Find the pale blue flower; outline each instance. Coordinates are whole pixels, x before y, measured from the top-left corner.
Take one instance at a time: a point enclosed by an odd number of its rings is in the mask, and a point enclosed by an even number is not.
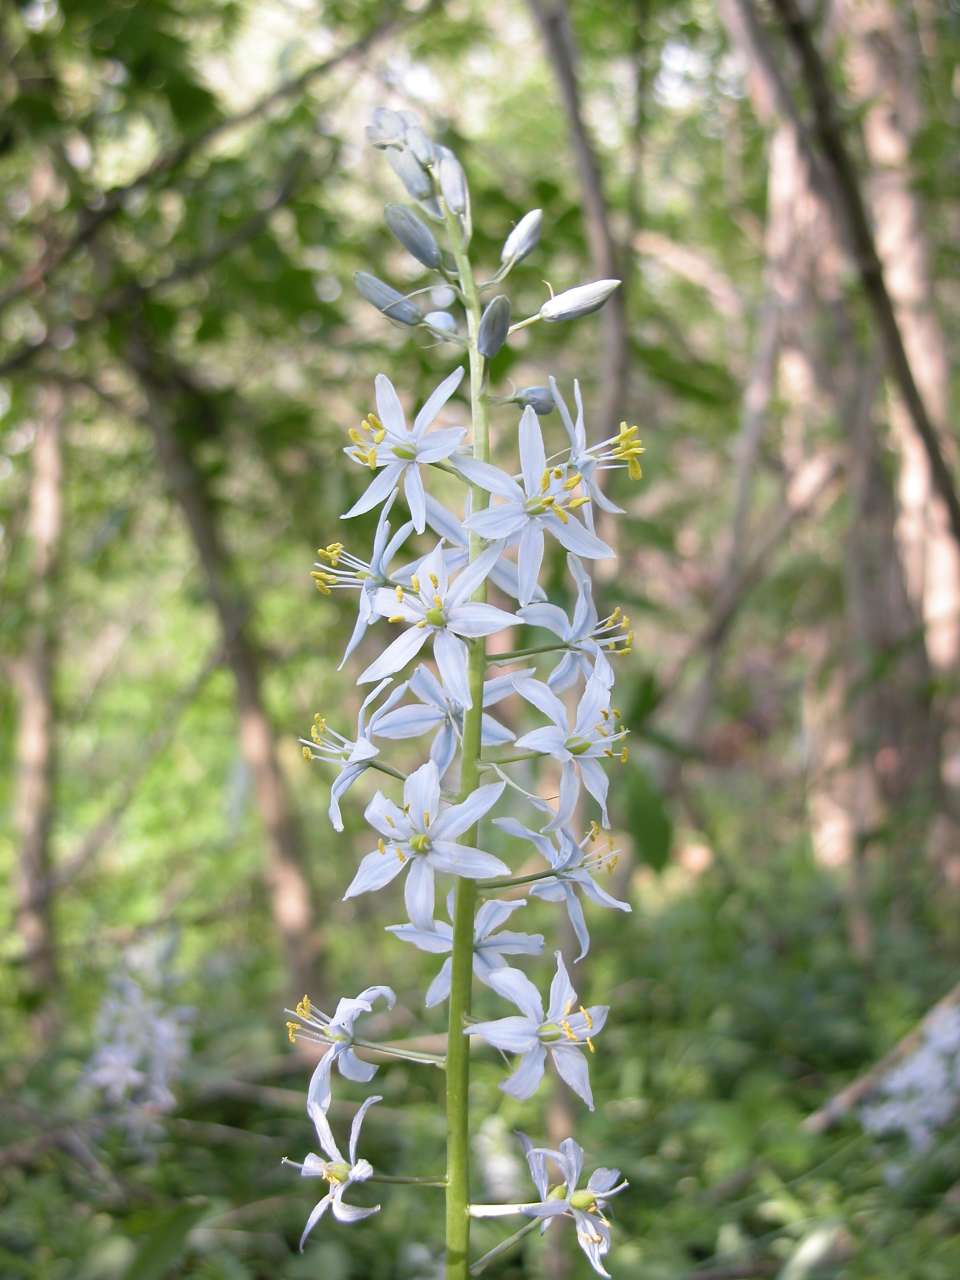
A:
[[[319,1143],[327,1159],[323,1159],[314,1153],[308,1153],[302,1164],[284,1158],[283,1163],[299,1169],[302,1177],[321,1177],[329,1183],[330,1190],[315,1206],[309,1216],[301,1237],[299,1247],[301,1252],[310,1233],[329,1207],[337,1219],[344,1223],[353,1223],[371,1216],[380,1210],[380,1204],[366,1208],[349,1205],[343,1202],[343,1196],[351,1185],[368,1181],[375,1171],[368,1161],[357,1157],[358,1141],[363,1120],[370,1107],[382,1100],[382,1096],[374,1095],[365,1100],[354,1117],[351,1127],[348,1150],[348,1159],[344,1159],[336,1143],[325,1112],[316,1104],[308,1104],[308,1113],[315,1127]]]
[[[305,758],[339,764],[340,769],[331,786],[328,816],[335,830],[343,831],[343,824],[339,801],[380,752],[371,739],[378,731],[378,723],[401,699],[407,691],[407,685],[403,683],[395,687],[382,705],[367,719],[367,709],[392,681],[388,676],[379,683],[363,701],[358,714],[356,739],[350,740],[331,728],[321,715],[314,716],[310,739],[300,739]]]
[[[605,1213],[608,1200],[626,1189],[629,1185],[615,1168],[597,1168],[582,1189],[578,1189],[583,1163],[583,1150],[573,1138],[566,1138],[557,1149],[535,1147],[526,1135],[518,1131],[517,1135],[523,1147],[532,1179],[540,1197],[538,1202],[502,1205],[472,1205],[469,1210],[472,1217],[496,1217],[519,1213],[541,1220],[541,1235],[559,1217],[573,1218],[576,1228],[578,1242],[596,1273],[609,1279],[609,1273],[604,1269],[602,1260],[610,1248],[610,1225]],[[563,1181],[551,1189],[548,1174],[548,1161],[553,1161],[560,1170]]]
[[[377,1067],[360,1059],[353,1050],[355,1022],[361,1015],[372,1011],[376,1001],[382,999],[390,1010],[396,1004],[396,995],[389,986],[378,985],[365,988],[357,997],[340,999],[331,1018],[313,1005],[306,994],[294,1010],[285,1010],[291,1019],[287,1022],[288,1037],[293,1044],[298,1038],[329,1047],[315,1068],[308,1087],[307,1098],[308,1109],[315,1105],[325,1111],[329,1106],[331,1098],[331,1074],[335,1064],[345,1078],[357,1082],[367,1083],[375,1076]]]
[[[464,527],[464,521],[470,515],[472,494],[467,493],[466,510],[463,516],[455,516],[430,495],[427,495],[427,522],[448,545],[444,549],[445,561],[449,574],[466,565],[470,558],[468,533]],[[488,578],[500,590],[514,599],[518,599],[519,587],[517,566],[503,555],[494,562]],[[395,581],[405,582],[419,567],[421,561],[416,561],[394,576]],[[546,593],[537,585],[533,597],[534,601],[546,599]],[[501,549],[507,549],[518,541],[516,537],[501,542]]]
[[[472,702],[467,673],[468,648],[463,637],[486,636],[515,624],[517,617],[493,606],[472,602],[470,598],[485,579],[499,556],[499,547],[489,548],[473,561],[450,584],[442,542],[422,561],[418,573],[411,578],[411,590],[405,591],[399,586],[392,592],[381,588],[374,601],[378,612],[392,620],[411,623],[358,678],[358,684],[375,681],[399,671],[431,640],[442,682],[461,707],[469,708]]]
[[[419,927],[429,929],[434,913],[436,871],[476,880],[510,873],[504,862],[488,853],[456,842],[456,838],[476,824],[498,800],[505,786],[502,782],[480,787],[461,803],[441,807],[439,773],[434,762],[429,760],[404,781],[402,808],[378,792],[366,808],[365,818],[381,836],[377,849],[365,855],[343,899],[384,887],[406,869],[405,899],[409,920]]]
[[[374,605],[376,591],[380,588],[394,585],[397,579],[390,576],[389,567],[394,557],[413,530],[413,521],[406,521],[391,538],[390,533],[391,527],[386,518],[395,500],[395,493],[387,501],[379,518],[369,563],[344,550],[343,543],[336,542],[318,550],[319,561],[315,563],[312,576],[318,589],[322,594],[329,595],[335,590],[355,590],[359,592],[358,617],[338,668],[341,669],[360,643],[377,614]]]
[[[449,458],[461,443],[466,433],[466,428],[447,428],[429,432],[430,427],[463,378],[462,366],[449,375],[432,393],[416,416],[412,429],[407,427],[405,415],[394,386],[384,374],[377,374],[375,381],[377,415],[368,415],[360,429],[351,430],[352,445],[344,449],[349,457],[368,466],[377,472],[364,494],[341,518],[346,519],[362,514],[383,503],[402,484],[415,529],[422,534],[426,523],[425,489],[419,467]]]
[[[420,701],[403,705],[378,718],[376,730],[377,736],[389,739],[415,738],[429,732],[435,732],[429,756],[437,765],[441,781],[456,756],[458,745],[462,740],[463,709],[428,668],[421,665],[416,668],[406,687]],[[515,691],[513,682],[521,676],[533,674],[533,668],[496,677],[484,683],[483,706],[492,706]],[[513,741],[515,735],[493,717],[484,712],[482,718],[482,746],[501,746]]]
[[[581,893],[600,906],[630,913],[631,905],[615,898],[599,886],[590,872],[603,868],[611,872],[619,858],[619,851],[612,849],[612,843],[608,838],[606,852],[587,852],[588,846],[599,839],[599,828],[593,823],[587,836],[578,842],[567,828],[561,828],[553,837],[531,830],[512,817],[494,819],[494,824],[506,833],[532,843],[554,870],[555,875],[529,884],[530,895],[546,901],[565,903],[570,921],[581,948],[577,962],[589,952],[590,938],[582,906],[577,894]]]
[[[544,534],[547,530],[569,551],[588,559],[613,558],[614,551],[581,523],[573,513],[590,498],[574,496],[574,488],[547,467],[542,431],[535,410],[529,405],[520,418],[519,439],[522,485],[496,467],[457,454],[451,461],[467,479],[503,499],[501,503],[471,515],[465,522],[465,527],[485,538],[502,540],[518,537],[519,600],[523,606],[532,602],[544,554]]]
[[[597,506],[611,514],[622,514],[623,510],[607,497],[597,479],[598,471],[627,469],[631,479],[639,479],[642,474],[638,458],[645,451],[637,438],[638,428],[622,422],[618,434],[591,446],[587,444],[583,403],[578,380],[574,379],[574,394],[577,410],[576,421],[572,419],[567,405],[560,392],[555,378],[551,376],[549,380],[552,395],[570,442],[570,450],[564,469],[567,475],[578,474],[586,491]],[[591,506],[586,513],[589,524],[593,514]]]
[[[502,930],[502,926],[515,910],[526,905],[525,898],[512,901],[496,900],[487,901],[479,909],[474,920],[473,972],[480,981],[488,985],[489,974],[506,966],[505,955],[536,955],[542,952],[544,941],[543,935]],[[412,924],[386,927],[388,932],[426,952],[444,954],[452,952],[452,924],[436,918],[428,930]],[[433,1007],[450,997],[452,957],[448,956],[427,991],[425,1001],[427,1007]],[[451,893],[447,900],[447,909],[452,921],[454,912],[454,899]]]
[[[593,1052],[593,1037],[603,1030],[609,1006],[579,1006],[560,951],[555,953],[557,968],[551,985],[549,1005],[545,1014],[539,991],[521,971],[511,968],[497,969],[488,975],[488,985],[520,1008],[521,1015],[470,1025],[463,1034],[479,1036],[497,1049],[522,1055],[517,1070],[499,1087],[521,1101],[532,1096],[542,1080],[548,1053],[559,1074],[590,1109],[594,1109],[588,1066],[581,1047],[584,1043]]]
[[[544,321],[555,322],[579,318],[600,309],[622,282],[617,279],[604,279],[584,284],[554,295],[540,307],[539,315]]]
[[[606,804],[609,780],[599,762],[602,757],[626,762],[626,746],[616,751],[612,745],[625,738],[627,730],[621,727],[620,713],[610,708],[611,689],[602,671],[594,671],[586,685],[575,712],[572,726],[567,708],[546,684],[530,678],[516,681],[517,692],[546,715],[553,723],[523,735],[515,742],[518,748],[549,756],[562,763],[558,810],[544,830],[550,831],[566,825],[573,814],[579,792],[578,771],[587,790],[600,806],[603,826],[610,827]]]
[[[601,620],[593,600],[591,579],[577,556],[568,555],[567,560],[570,572],[577,584],[577,599],[572,620],[555,604],[535,602],[520,609],[519,614],[528,625],[544,628],[551,631],[563,641],[566,652],[547,680],[547,685],[556,692],[561,692],[574,684],[579,675],[587,681],[595,670],[612,687],[615,677],[605,652],[620,654],[629,653],[633,642],[628,620],[619,607]]]

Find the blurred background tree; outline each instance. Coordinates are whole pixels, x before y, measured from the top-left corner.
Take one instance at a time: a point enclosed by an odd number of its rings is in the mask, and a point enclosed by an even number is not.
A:
[[[467,162],[478,210],[477,256],[494,264],[503,236],[528,208],[544,209],[544,247],[516,273],[529,307],[584,276],[623,276],[625,289],[550,372],[582,375],[592,438],[637,420],[647,449],[645,482],[616,494],[628,508],[615,575],[598,589],[634,617],[637,639],[624,674],[634,757],[614,790],[616,835],[629,854],[615,874],[634,914],[591,923],[610,943],[583,968],[618,1009],[597,1066],[611,1102],[577,1131],[598,1162],[621,1164],[634,1187],[617,1205],[615,1275],[657,1280],[809,1275],[953,1280],[960,1268],[960,1138],[951,1106],[960,1088],[955,1046],[941,1073],[909,1056],[931,1036],[949,1047],[955,998],[897,1050],[896,1045],[957,980],[960,580],[951,354],[957,340],[957,11],[948,5],[838,0],[815,14],[789,0],[344,2],[175,0],[114,4],[33,0],[3,9],[0,141],[0,538],[5,916],[0,1125],[0,1275],[38,1277],[427,1277],[436,1274],[436,1193],[398,1189],[372,1231],[331,1228],[295,1256],[305,1197],[278,1159],[303,1147],[306,1060],[286,1050],[281,1009],[308,989],[319,999],[390,977],[402,1000],[380,1031],[400,1039],[425,1024],[414,995],[420,966],[340,894],[363,837],[356,810],[338,839],[326,824],[327,783],[296,746],[318,706],[349,723],[356,708],[329,704],[352,609],[314,595],[307,571],[356,477],[339,451],[382,369],[414,399],[426,389],[437,353],[404,342],[354,294],[352,273],[388,260],[396,287],[417,288],[418,274],[382,229],[381,205],[401,195],[365,149],[361,125],[378,103],[419,110]],[[440,1148],[430,1082],[392,1065],[368,1131],[385,1165],[427,1167]],[[926,1139],[877,1132],[862,1104],[883,1092],[892,1049],[939,1118]],[[521,1109],[502,1101],[493,1064],[476,1077],[483,1175],[493,1185],[522,1176],[507,1153]],[[504,1277],[583,1274],[557,1231],[496,1271]],[[535,329],[496,360],[500,391],[544,379]]]

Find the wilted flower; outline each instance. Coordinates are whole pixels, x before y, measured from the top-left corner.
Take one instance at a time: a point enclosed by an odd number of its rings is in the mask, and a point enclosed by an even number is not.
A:
[[[531,1097],[542,1081],[548,1052],[559,1074],[590,1109],[594,1110],[588,1067],[581,1048],[584,1043],[593,1052],[593,1038],[603,1030],[609,1006],[579,1006],[560,951],[555,954],[557,969],[551,985],[549,1006],[545,1014],[539,991],[521,971],[511,968],[498,969],[488,975],[486,984],[520,1008],[521,1015],[473,1024],[465,1028],[464,1034],[477,1035],[496,1048],[521,1055],[519,1067],[500,1086],[503,1091],[521,1100]]]
[[[582,285],[555,295],[541,306],[539,313],[541,319],[552,322],[574,319],[591,313],[601,308],[609,297],[621,284],[621,280],[605,279]]]
[[[599,827],[593,822],[587,835],[578,842],[567,828],[562,828],[552,837],[532,830],[512,817],[493,819],[494,824],[506,833],[530,841],[554,870],[554,875],[531,883],[528,890],[530,894],[543,900],[565,903],[570,921],[581,947],[577,960],[582,959],[589,951],[590,939],[582,906],[577,895],[578,891],[601,906],[627,912],[632,910],[630,904],[614,898],[599,886],[591,873],[602,868],[611,872],[619,859],[619,852],[613,849],[608,837],[606,851],[587,853],[587,848],[599,840]]]
[[[468,650],[462,637],[486,636],[514,624],[515,616],[493,606],[470,601],[470,597],[486,577],[499,554],[499,547],[490,547],[461,571],[451,586],[443,553],[443,547],[441,543],[423,561],[411,582],[412,590],[406,592],[398,586],[394,593],[381,589],[376,598],[376,607],[389,621],[412,623],[359,677],[358,683],[367,683],[397,672],[414,657],[428,640],[432,640],[434,654],[444,685],[462,707],[467,708],[471,705],[467,668]]]
[[[302,1177],[321,1177],[329,1183],[330,1190],[315,1206],[309,1216],[300,1240],[299,1247],[301,1252],[310,1233],[329,1207],[340,1222],[351,1223],[367,1218],[380,1210],[380,1205],[364,1208],[345,1204],[342,1197],[351,1185],[366,1181],[373,1176],[373,1168],[367,1160],[356,1158],[360,1131],[365,1116],[370,1107],[382,1100],[382,1096],[373,1095],[363,1102],[353,1120],[349,1137],[348,1160],[344,1159],[337,1146],[325,1112],[315,1104],[308,1104],[308,1113],[315,1127],[319,1143],[327,1159],[323,1160],[314,1153],[308,1154],[302,1164],[284,1158],[283,1163],[299,1169]]]
[[[597,760],[601,758],[617,759],[623,764],[627,758],[627,747],[614,750],[613,744],[623,739],[628,731],[622,727],[620,713],[610,707],[610,686],[603,671],[595,671],[588,680],[576,710],[572,726],[567,710],[553,691],[540,681],[526,678],[516,681],[517,692],[552,720],[552,725],[533,730],[517,739],[517,747],[547,755],[562,762],[558,810],[545,830],[554,830],[567,824],[573,813],[578,795],[577,770],[581,774],[584,785],[600,806],[603,826],[610,826],[606,805],[609,779]]]
[[[614,557],[613,550],[579,522],[573,513],[590,498],[574,496],[579,478],[558,479],[547,465],[541,428],[534,410],[528,406],[521,416],[519,438],[522,485],[496,467],[469,462],[458,455],[452,461],[468,480],[504,499],[502,503],[473,514],[464,522],[467,528],[485,538],[508,539],[519,535],[517,562],[521,605],[529,604],[533,597],[544,554],[544,530],[548,531],[569,551],[589,559]]]
[[[544,944],[544,936],[502,930],[502,926],[515,910],[526,905],[524,898],[511,901],[492,900],[482,904],[474,920],[473,972],[481,982],[488,983],[489,973],[506,967],[505,955],[540,954]],[[426,952],[445,954],[452,951],[452,925],[435,918],[428,929],[411,924],[387,927],[387,931]],[[451,983],[452,957],[448,957],[427,990],[425,1001],[426,1007],[433,1007],[449,997]],[[452,921],[454,903],[452,893],[447,900],[447,909]]]
[[[389,318],[409,326],[418,325],[422,319],[419,309],[401,293],[370,273],[359,271],[354,274],[354,280],[359,293],[369,302]]]
[[[481,355],[489,359],[497,354],[506,340],[510,325],[511,308],[509,299],[504,295],[496,295],[487,305],[482,314],[478,330],[477,347]]]
[[[352,445],[344,449],[348,456],[378,472],[363,495],[341,518],[348,519],[368,511],[387,500],[402,483],[415,529],[419,534],[424,531],[426,520],[425,494],[420,467],[446,459],[454,452],[466,433],[464,428],[448,428],[429,432],[429,428],[461,382],[464,372],[462,366],[452,373],[432,392],[415,418],[412,429],[407,427],[404,411],[392,382],[382,373],[375,378],[377,414],[369,414],[360,427],[350,429]]]
[[[335,1064],[343,1076],[349,1080],[366,1083],[376,1075],[377,1066],[363,1061],[353,1051],[355,1023],[358,1017],[371,1011],[378,998],[384,1000],[388,1009],[393,1009],[397,996],[389,986],[378,985],[366,988],[354,998],[340,998],[332,1018],[314,1006],[305,994],[294,1010],[285,1010],[291,1016],[287,1024],[288,1037],[291,1043],[299,1039],[330,1046],[314,1070],[308,1087],[307,1098],[308,1107],[315,1105],[326,1111],[331,1099],[330,1083],[332,1070]]]
[[[528,255],[539,242],[542,224],[542,210],[534,209],[525,214],[510,233],[504,243],[501,253],[501,264],[516,264]]]
[[[381,836],[375,850],[365,855],[343,899],[384,887],[406,868],[405,902],[410,922],[428,928],[434,913],[436,871],[476,880],[509,873],[509,869],[494,855],[455,842],[456,838],[471,828],[496,802],[505,787],[503,782],[481,786],[462,802],[441,808],[438,766],[429,760],[404,781],[402,809],[378,791],[366,808],[365,818]]]
[[[436,240],[429,228],[407,207],[397,204],[387,204],[385,208],[385,220],[388,228],[409,253],[423,265],[429,268],[438,268],[441,262],[441,253]]]

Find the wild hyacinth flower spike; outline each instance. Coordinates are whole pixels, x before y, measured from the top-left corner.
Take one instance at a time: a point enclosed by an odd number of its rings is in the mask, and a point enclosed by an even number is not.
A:
[[[381,1205],[363,1208],[344,1203],[343,1196],[352,1185],[368,1181],[373,1175],[373,1167],[367,1160],[356,1157],[361,1126],[369,1108],[383,1099],[380,1095],[373,1095],[363,1102],[352,1122],[348,1150],[348,1159],[344,1159],[337,1145],[325,1113],[319,1106],[312,1104],[307,1109],[316,1130],[318,1141],[327,1159],[323,1159],[314,1153],[309,1153],[301,1164],[284,1158],[284,1163],[299,1169],[302,1177],[308,1178],[319,1177],[328,1182],[330,1190],[315,1206],[309,1216],[300,1239],[299,1246],[301,1253],[311,1232],[329,1208],[340,1222],[351,1223],[359,1221],[379,1212]]]
[[[592,1111],[594,1106],[588,1068],[581,1045],[594,1052],[593,1038],[604,1028],[609,1007],[597,1005],[588,1007],[577,1004],[577,994],[570,981],[561,953],[555,955],[557,968],[551,987],[548,1007],[545,1013],[539,991],[521,971],[511,968],[499,969],[489,974],[487,981],[493,989],[520,1009],[520,1015],[475,1024],[465,1028],[464,1035],[478,1036],[497,1049],[521,1055],[519,1066],[500,1088],[520,1100],[531,1097],[542,1081],[548,1053],[561,1077]]]
[[[610,1246],[610,1224],[605,1212],[609,1199],[625,1190],[628,1185],[616,1168],[598,1168],[590,1176],[584,1188],[579,1188],[583,1162],[583,1149],[573,1138],[564,1139],[557,1150],[535,1146],[525,1134],[518,1131],[517,1136],[523,1148],[532,1179],[539,1195],[539,1201],[507,1205],[471,1205],[471,1216],[481,1218],[519,1214],[540,1220],[541,1235],[562,1216],[572,1219],[575,1225],[578,1243],[596,1273],[610,1279],[602,1261]],[[551,1188],[549,1177],[549,1162],[557,1165],[563,1180]]]
[[[331,1074],[335,1065],[346,1079],[367,1084],[375,1075],[378,1067],[360,1059],[353,1050],[355,1023],[361,1015],[372,1012],[376,1001],[383,1000],[389,1010],[396,1004],[396,993],[388,986],[371,986],[360,992],[357,997],[340,999],[331,1018],[314,1006],[306,994],[293,1010],[287,1010],[290,1019],[287,1023],[288,1037],[291,1043],[301,1040],[329,1046],[314,1070],[307,1091],[307,1107],[315,1105],[326,1111],[331,1099]]]
[[[451,149],[433,142],[410,111],[378,110],[368,134],[417,208],[389,205],[387,227],[428,276],[407,295],[367,270],[356,275],[357,292],[397,325],[396,334],[423,330],[422,352],[465,353],[464,366],[445,373],[409,426],[397,389],[383,373],[375,378],[376,409],[351,431],[348,456],[373,474],[346,518],[380,509],[369,561],[334,542],[319,552],[313,579],[321,593],[358,590],[360,607],[345,659],[362,644],[368,652],[356,683],[364,689],[355,738],[334,731],[320,718],[304,750],[336,767],[329,817],[336,830],[343,825],[339,806],[348,787],[368,768],[388,775],[364,812],[374,834],[343,897],[348,901],[403,878],[407,920],[389,932],[444,961],[427,990],[427,1004],[448,1003],[445,1057],[395,1042],[377,1045],[355,1039],[355,1022],[378,999],[394,1002],[390,988],[372,986],[327,1018],[305,1000],[291,1013],[290,1032],[325,1046],[308,1091],[309,1111],[326,1157],[308,1156],[300,1171],[327,1179],[332,1189],[310,1214],[304,1240],[327,1208],[348,1222],[373,1211],[343,1205],[343,1191],[356,1181],[409,1182],[443,1189],[447,1280],[464,1280],[484,1269],[492,1254],[470,1262],[470,1049],[473,1037],[520,1058],[501,1088],[520,1099],[533,1095],[549,1060],[586,1105],[593,1107],[588,1062],[608,1007],[579,1005],[559,951],[546,1010],[536,986],[509,961],[540,953],[544,937],[510,929],[516,910],[534,899],[566,907],[585,955],[589,942],[581,899],[623,911],[629,906],[602,891],[592,874],[612,857],[567,830],[583,784],[608,824],[605,762],[625,755],[618,715],[611,709],[612,654],[630,651],[627,623],[619,611],[600,618],[584,563],[614,555],[594,529],[594,510],[617,511],[599,483],[614,466],[639,474],[637,428],[590,446],[579,385],[575,421],[545,370],[521,390],[494,395],[503,350],[518,330],[539,322],[576,321],[601,306],[620,282],[595,280],[554,294],[534,314],[519,319],[503,283],[550,233],[541,210],[530,211],[515,228],[499,227],[500,259],[478,277],[469,258],[474,216],[466,174]],[[355,1046],[445,1070],[446,1168],[442,1178],[374,1173],[352,1145],[343,1160],[325,1120],[333,1068],[362,1086],[375,1069],[356,1054]],[[568,1143],[558,1153],[534,1152],[530,1168],[558,1164],[565,1180],[525,1207],[529,1229],[562,1216],[574,1217],[582,1246],[596,1269],[608,1247],[602,1194],[619,1190],[599,1172],[581,1191]],[[549,601],[540,580],[549,536],[565,550],[576,594],[571,618]],[[549,755],[561,764],[559,807],[522,786],[510,768]],[[516,876],[498,855],[500,844],[517,853],[530,841],[547,862],[544,873]],[[548,719],[545,725],[515,729],[505,702],[514,692]],[[509,633],[520,624],[545,629],[553,642],[514,651]],[[469,392],[470,426],[445,425],[449,402],[460,387]],[[439,876],[446,891],[451,924],[434,915]],[[477,982],[485,985],[483,1020],[475,1021],[470,1002]],[[406,502],[410,517],[392,533],[388,518],[397,502]],[[577,708],[568,715],[556,692],[580,690]],[[492,448],[490,410],[501,417],[498,449]],[[518,1014],[498,1017],[497,999],[517,1006]],[[391,742],[405,743],[396,762],[385,757]],[[527,887],[523,902],[498,891]],[[512,1237],[491,1252],[498,1257],[517,1242]]]
[[[473,957],[473,971],[478,980],[487,984],[491,972],[507,967],[506,955],[537,955],[543,951],[544,936],[506,930],[502,928],[514,911],[527,905],[524,898],[512,901],[495,900],[484,903],[477,913],[474,924]],[[432,921],[432,929],[419,928],[413,924],[388,926],[387,930],[399,939],[412,944],[423,951],[438,954],[448,954],[452,949],[453,925],[438,919]],[[448,998],[450,991],[452,959],[448,957],[427,990],[425,1001],[426,1007],[433,1007]],[[454,901],[452,893],[447,900],[448,915],[454,919]]]
[[[630,904],[612,896],[597,883],[592,872],[602,869],[611,873],[619,860],[619,852],[613,848],[611,839],[607,838],[605,850],[595,851],[589,846],[598,844],[602,839],[599,826],[593,822],[587,835],[579,842],[567,828],[561,828],[550,836],[532,830],[513,818],[494,819],[494,824],[506,833],[532,843],[553,869],[554,875],[530,883],[528,893],[542,900],[563,903],[580,946],[579,961],[588,954],[591,940],[579,894],[600,906],[628,913],[632,910]]]
[[[481,879],[509,873],[509,868],[499,859],[481,850],[457,843],[455,838],[474,826],[498,800],[506,784],[499,782],[480,787],[460,804],[441,806],[439,773],[436,764],[429,760],[404,781],[402,808],[378,791],[367,807],[365,817],[380,835],[377,848],[362,859],[358,870],[343,899],[382,888],[406,869],[405,902],[411,923],[429,928],[434,913],[436,873],[444,873],[471,879]]]
[[[412,429],[407,427],[404,412],[395,388],[386,375],[378,374],[375,381],[377,413],[368,415],[359,428],[350,429],[352,444],[344,450],[348,456],[377,472],[364,494],[341,518],[346,519],[362,514],[385,502],[402,483],[414,527],[418,533],[423,533],[426,525],[425,492],[420,467],[448,459],[461,443],[466,433],[465,428],[447,428],[430,432],[429,428],[462,381],[464,370],[460,368],[444,379],[427,400],[415,418]]]

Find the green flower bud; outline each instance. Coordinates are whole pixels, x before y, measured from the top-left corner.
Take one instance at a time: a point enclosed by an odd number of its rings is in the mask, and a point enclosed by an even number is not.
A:
[[[542,224],[542,210],[534,209],[523,216],[508,236],[501,251],[501,263],[519,262],[531,252],[539,242]]]
[[[390,231],[415,259],[428,268],[437,268],[441,261],[440,249],[431,231],[411,210],[400,204],[388,204],[385,208],[385,221]]]
[[[497,354],[506,340],[510,324],[511,308],[509,299],[504,295],[498,295],[489,302],[481,317],[478,331],[477,344],[480,354],[489,359]]]
[[[544,416],[554,410],[555,404],[550,387],[534,385],[517,391],[511,398],[512,402],[519,404],[525,407],[530,406],[538,416]]]
[[[575,319],[598,310],[621,284],[620,280],[608,279],[593,282],[579,286],[556,295],[543,305],[539,313],[542,320],[553,322]]]
[[[427,200],[433,195],[433,186],[429,175],[416,158],[410,151],[391,146],[386,152],[388,161],[412,198],[418,200]]]
[[[388,317],[403,324],[412,326],[420,323],[422,318],[419,309],[399,292],[372,274],[364,272],[356,272],[354,278],[357,289],[364,298]]]

